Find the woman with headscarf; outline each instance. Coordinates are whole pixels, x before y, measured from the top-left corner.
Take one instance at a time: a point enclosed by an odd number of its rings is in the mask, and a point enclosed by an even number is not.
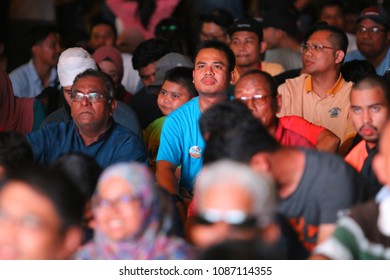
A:
[[[173,259],[190,259],[192,255],[192,248],[182,239],[170,234],[173,226],[170,208],[173,204],[164,203],[164,196],[161,196],[160,190],[154,183],[153,176],[146,166],[134,162],[132,163],[118,163],[107,168],[100,177],[93,199],[93,208],[95,228],[94,240],[82,247],[75,256],[76,259],[117,259],[125,260],[129,259],[144,260],[151,259],[157,260]]]
[[[38,129],[45,115],[45,111],[43,106],[39,101],[32,98],[18,98],[14,96],[12,85],[7,73],[0,69],[0,130],[9,131],[15,131],[26,134],[35,129]]]
[[[116,99],[125,103],[128,104],[132,96],[132,94],[126,91],[124,87],[121,82],[123,75],[123,63],[122,56],[119,50],[114,47],[110,46],[102,46],[95,51],[92,56],[98,65],[101,71],[111,76],[113,80],[116,87]]]

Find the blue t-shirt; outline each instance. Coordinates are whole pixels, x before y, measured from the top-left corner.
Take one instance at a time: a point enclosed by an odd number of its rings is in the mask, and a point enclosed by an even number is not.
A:
[[[86,147],[72,120],[66,123],[53,123],[37,131],[31,133],[26,137],[32,146],[36,162],[42,165],[47,165],[58,158],[62,155],[71,152],[80,152],[94,157],[100,165],[104,168],[114,163],[128,161],[136,161],[147,164],[147,156],[145,147],[141,138],[126,128],[116,123],[112,124],[108,131],[99,137],[99,140],[87,146]]]
[[[156,161],[165,160],[177,166],[181,165],[181,173],[180,186],[191,192],[192,192],[194,180],[202,166],[202,154],[205,147],[205,143],[200,131],[199,124],[199,120],[201,113],[199,106],[199,96],[186,103],[168,115],[164,123],[160,140],[160,144]]]
[[[377,74],[382,76],[390,67],[390,48],[389,48],[386,55],[379,65],[376,68],[376,72]],[[366,60],[366,57],[363,56],[359,50],[355,50],[348,53],[345,58],[345,62],[351,61],[356,59],[357,60]]]

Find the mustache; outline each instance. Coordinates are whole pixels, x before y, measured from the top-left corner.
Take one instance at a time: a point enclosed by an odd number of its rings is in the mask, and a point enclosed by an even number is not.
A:
[[[368,128],[374,130],[374,131],[378,131],[378,130],[375,126],[369,125],[366,124],[366,125],[361,126],[358,131],[361,132],[363,130]]]

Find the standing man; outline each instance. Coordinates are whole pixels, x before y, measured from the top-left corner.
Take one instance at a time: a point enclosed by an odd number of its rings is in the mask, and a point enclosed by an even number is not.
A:
[[[383,75],[390,66],[390,50],[389,46],[390,34],[389,30],[390,26],[389,17],[383,8],[373,6],[364,9],[357,20],[358,24],[356,35],[357,50],[350,52],[346,57],[346,61],[350,61],[355,59],[362,60],[366,60],[374,66],[378,75]]]
[[[234,85],[241,75],[250,70],[258,69],[267,72],[273,76],[280,74],[286,70],[279,64],[271,63],[262,61],[262,56],[264,55],[266,48],[266,42],[263,41],[263,33],[261,24],[254,19],[241,19],[235,21],[229,30],[230,40],[230,47],[234,53],[236,59]]]
[[[323,24],[315,27],[309,32],[304,41],[302,48],[302,58],[306,74],[293,79],[289,79],[283,84],[279,86],[278,91],[282,99],[281,109],[278,115],[279,117],[293,115],[298,115],[315,124],[326,128],[339,137],[341,141],[341,149],[338,151],[345,154],[356,132],[349,114],[349,109],[350,105],[349,96],[352,86],[352,82],[346,82],[340,73],[340,69],[344,59],[348,44],[348,39],[344,32],[336,27]]]
[[[359,171],[369,184],[369,192],[368,194],[370,198],[374,197],[378,192],[382,186],[378,181],[372,169],[372,161],[378,150],[378,143],[390,114],[389,108],[390,104],[390,89],[387,81],[379,76],[373,75],[362,79],[358,83],[353,86],[350,97],[351,103],[351,107],[350,111],[353,123],[359,134],[363,140],[352,149],[345,158],[345,161],[349,163]]]
[[[195,57],[193,77],[195,87],[199,94],[199,97],[193,99],[168,115],[164,123],[160,140],[160,145],[157,157],[156,176],[158,184],[167,190],[172,194],[178,194],[180,188],[185,189],[188,193],[192,194],[194,180],[202,165],[203,152],[205,145],[202,135],[199,128],[199,119],[202,112],[223,100],[228,100],[226,89],[234,77],[235,56],[228,46],[221,42],[215,41],[205,41],[201,45]],[[175,175],[175,170],[181,165],[180,183]]]

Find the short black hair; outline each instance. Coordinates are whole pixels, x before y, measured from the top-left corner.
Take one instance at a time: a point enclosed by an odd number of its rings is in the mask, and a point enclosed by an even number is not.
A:
[[[52,33],[57,34],[59,33],[57,27],[54,25],[41,25],[33,27],[30,31],[28,40],[30,47],[32,47],[41,43]]]
[[[224,52],[229,64],[228,67],[229,72],[233,72],[235,65],[235,56],[233,52],[230,48],[229,46],[222,42],[214,40],[207,40],[202,42],[201,42],[198,47],[195,54],[195,58],[201,50],[210,48],[219,50],[223,52]]]
[[[25,165],[26,166],[34,165],[34,157],[32,148],[25,136],[18,132],[14,131],[0,131],[0,166],[4,167],[6,173],[15,170],[23,169]]]
[[[72,153],[74,152],[63,155],[54,161],[51,165],[52,170],[63,173],[66,176],[76,185],[83,194],[86,200],[91,198],[95,190],[99,176],[103,170],[101,166],[97,162],[94,158],[86,154],[80,153]]]
[[[203,162],[206,164],[222,159],[229,159],[245,163],[249,163],[251,159],[256,153],[263,152],[272,152],[277,150],[280,146],[274,137],[270,135],[268,131],[259,120],[255,118],[246,106],[237,101],[228,101],[231,103],[224,102],[214,105],[202,114],[201,119],[209,110],[208,115],[217,115],[212,111],[221,111],[221,107],[226,106],[225,111],[230,107],[229,114],[221,114],[219,118],[221,124],[221,128],[209,134],[203,156]],[[216,122],[213,127],[217,127],[218,123]],[[233,120],[229,125],[228,120]]]
[[[370,74],[363,78],[355,84],[353,85],[352,90],[361,89],[368,89],[372,88],[377,87],[381,88],[382,90],[388,106],[390,106],[390,85],[388,80],[384,77],[380,76],[376,74]]]
[[[193,77],[192,73],[193,69],[188,67],[176,67],[167,71],[165,75],[165,80],[175,83],[179,84],[185,88],[189,93],[190,94],[190,98],[197,96],[198,96],[198,92],[196,90],[192,81],[193,81]]]
[[[105,25],[109,26],[112,30],[115,40],[117,37],[117,31],[114,25],[110,22],[99,17],[94,19],[93,19],[90,26],[89,31],[89,37],[91,37],[92,32],[93,28],[99,25]]]
[[[343,77],[346,81],[351,81],[355,83],[356,83],[363,78],[370,74],[376,74],[376,70],[374,66],[366,60],[361,60],[353,59],[355,60],[348,61],[343,64],[341,68],[341,73]]]
[[[346,54],[348,46],[348,38],[345,32],[339,28],[335,26],[330,25],[325,22],[320,22],[316,24],[315,23],[314,27],[309,30],[306,34],[304,38],[304,42],[307,43],[308,39],[316,32],[322,31],[326,31],[330,32],[330,36],[329,40],[330,40],[334,48],[341,50]]]
[[[61,221],[61,231],[64,232],[72,226],[80,226],[84,212],[85,202],[84,197],[74,184],[67,177],[62,174],[46,168],[36,166],[32,166],[21,170],[16,170],[13,172],[9,173],[4,182],[0,187],[1,190],[9,181],[17,181],[25,183],[27,185],[33,190],[48,198],[52,203]]]
[[[144,41],[139,44],[134,51],[132,59],[133,67],[135,70],[139,70],[141,68],[145,67],[150,64],[157,61],[166,54],[170,52],[170,48],[169,44],[166,40],[162,39],[153,38]]]

